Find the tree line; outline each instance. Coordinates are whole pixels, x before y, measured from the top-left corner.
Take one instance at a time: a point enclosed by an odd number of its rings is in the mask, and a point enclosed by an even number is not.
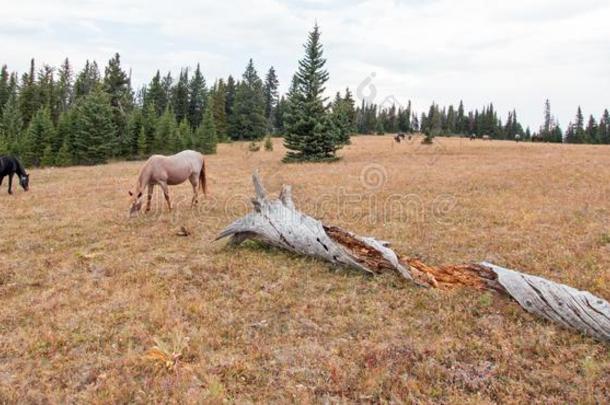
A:
[[[563,143],[610,144],[610,114],[606,108],[598,120],[591,114],[586,122],[582,110],[579,106],[574,119],[569,124],[566,131],[562,130],[557,120],[551,113],[550,101],[546,100],[544,108],[544,124],[536,131],[532,132],[529,127],[525,128],[519,121],[515,110],[509,112],[506,121],[502,121],[492,103],[479,110],[466,111],[462,100],[456,109],[453,105],[441,108],[434,102],[427,111],[419,115],[412,110],[411,101],[407,103],[406,107],[398,106],[394,103],[389,106],[381,106],[371,103],[362,102],[355,112],[355,123],[357,132],[364,134],[379,134],[401,132],[420,132],[432,137],[458,135],[469,136],[474,135],[480,137],[488,134],[492,139],[514,140],[517,135],[523,140],[533,140],[546,142]]]
[[[236,80],[231,76],[208,85],[199,65],[191,72],[185,67],[175,80],[169,72],[163,76],[158,71],[147,85],[134,91],[130,77],[121,65],[119,53],[109,60],[102,75],[96,62],[87,61],[82,69],[76,75],[68,59],[58,68],[45,65],[37,69],[33,58],[29,71],[18,77],[17,73],[10,73],[5,64],[0,71],[0,153],[18,154],[27,166],[87,164],[102,163],[112,158],[141,158],[154,153],[171,153],[188,148],[198,149],[206,153],[214,153],[218,142],[258,139],[282,126],[279,114],[278,80],[273,66],[268,71],[263,81],[259,76],[251,59],[248,63],[241,79]]]
[[[215,154],[217,143],[242,140],[257,141],[272,135],[283,136],[287,151],[284,162],[334,160],[337,150],[350,143],[352,133],[424,132],[428,139],[442,135],[488,135],[495,139],[527,139],[554,142],[610,144],[610,117],[606,108],[598,121],[591,115],[586,123],[580,106],[574,119],[564,133],[551,112],[549,100],[545,104],[543,125],[533,133],[519,122],[516,111],[510,111],[504,123],[491,103],[481,109],[466,111],[463,102],[443,108],[433,102],[428,110],[417,115],[409,101],[406,106],[384,105],[363,102],[357,107],[349,87],[330,101],[325,95],[325,84],[329,79],[318,25],[309,33],[305,46],[305,54],[299,62],[287,93],[280,97],[277,73],[272,66],[261,79],[251,58],[240,78],[219,78],[209,86],[198,64],[193,71],[184,67],[177,77],[157,71],[148,84],[133,90],[130,75],[123,69],[118,52],[109,60],[102,72],[95,61],[90,61],[76,74],[68,58],[57,68],[47,65],[37,68],[32,58],[29,71],[19,76],[5,65],[0,70],[0,154],[10,153],[19,156],[27,166],[60,166],[103,163],[110,159],[126,159],[143,158],[154,153],[173,153],[187,148]],[[264,147],[271,148],[272,144],[268,138]]]

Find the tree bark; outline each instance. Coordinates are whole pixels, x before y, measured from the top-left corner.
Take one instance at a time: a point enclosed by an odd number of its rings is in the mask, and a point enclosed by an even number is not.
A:
[[[256,172],[253,176],[255,195],[252,201],[255,210],[234,222],[221,232],[216,240],[231,237],[230,244],[239,244],[248,239],[255,240],[300,254],[318,258],[339,266],[349,266],[375,275],[388,271],[396,271],[406,279],[422,287],[449,289],[463,286],[485,291],[491,291],[510,297],[526,310],[568,328],[576,329],[604,342],[610,342],[610,306],[607,301],[590,293],[544,279],[487,263],[440,266],[429,266],[417,259],[399,255],[390,248],[389,243],[370,237],[362,237],[335,226],[328,226],[296,209],[292,199],[291,186],[284,185],[278,199],[270,200]]]

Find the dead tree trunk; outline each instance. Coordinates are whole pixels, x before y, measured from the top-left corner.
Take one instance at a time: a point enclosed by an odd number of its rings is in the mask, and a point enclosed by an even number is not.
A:
[[[435,267],[427,265],[415,258],[400,257],[389,247],[389,243],[369,237],[362,237],[337,227],[324,225],[319,221],[296,210],[292,199],[290,186],[284,186],[277,200],[268,199],[267,194],[257,174],[253,178],[256,195],[252,200],[254,211],[234,222],[221,232],[216,240],[231,236],[231,244],[238,244],[248,239],[256,240],[300,254],[319,258],[339,266],[349,266],[373,274],[378,274],[385,271],[397,271],[406,279],[421,286],[446,289],[464,286],[497,292],[513,299],[528,311],[569,328],[575,329],[606,342],[610,342],[610,305],[603,299],[582,291],[538,277],[503,268],[489,263],[442,266]]]

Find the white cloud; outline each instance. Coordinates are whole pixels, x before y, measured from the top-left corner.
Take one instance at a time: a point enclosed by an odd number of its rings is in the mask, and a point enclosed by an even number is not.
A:
[[[404,103],[411,98],[419,110],[425,109],[433,99],[441,104],[458,103],[462,98],[469,109],[491,102],[504,114],[515,107],[524,123],[535,127],[540,123],[544,98],[550,98],[554,112],[565,127],[580,103],[585,112],[598,116],[608,105],[610,61],[608,54],[610,43],[610,3],[601,0],[517,0],[494,4],[481,0],[450,1],[396,0],[365,1],[279,0],[213,2],[189,0],[176,3],[155,0],[49,1],[22,0],[5,4],[0,10],[0,40],[3,50],[1,63],[7,63],[12,70],[25,71],[32,56],[39,61],[56,65],[67,55],[78,68],[88,59],[96,59],[102,66],[115,50],[121,52],[125,66],[132,69],[134,82],[147,82],[157,69],[177,71],[181,66],[193,66],[199,61],[209,81],[228,74],[239,75],[251,56],[262,75],[271,64],[275,66],[285,90],[296,66],[307,32],[316,20],[321,26],[331,80],[328,85],[329,95],[348,86],[353,90],[373,72],[379,102],[390,96]]]

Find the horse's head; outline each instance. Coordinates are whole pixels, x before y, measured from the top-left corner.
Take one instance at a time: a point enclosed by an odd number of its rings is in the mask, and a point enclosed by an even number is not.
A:
[[[19,182],[22,187],[25,191],[28,191],[29,189],[29,174],[26,174],[19,176]]]
[[[135,195],[132,191],[128,191],[131,198],[131,201],[130,216],[134,216],[138,214],[142,207],[142,192],[138,192]]]

